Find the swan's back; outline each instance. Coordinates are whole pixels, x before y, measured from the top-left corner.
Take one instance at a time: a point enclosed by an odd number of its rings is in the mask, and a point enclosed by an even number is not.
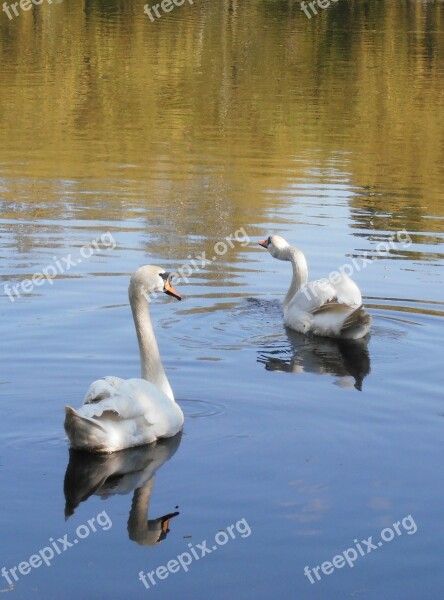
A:
[[[334,278],[334,283],[328,279],[310,282],[299,290],[290,302],[284,309],[284,321],[287,326],[303,333],[311,332],[315,335],[335,338],[356,339],[363,337],[369,332],[371,324],[371,316],[363,309],[361,292],[355,282],[345,275],[342,275]]]
[[[299,310],[309,313],[313,313],[327,304],[334,302],[354,308],[358,308],[362,303],[362,297],[359,289],[355,282],[345,275],[342,275],[335,278],[333,282],[329,279],[316,280],[308,283],[297,291],[290,302],[289,307],[293,304],[297,306]]]
[[[174,436],[181,428],[185,418],[178,404],[153,384],[143,379],[120,380],[113,378],[115,385],[110,385],[110,377],[92,383],[86,396],[84,404],[76,411],[70,407],[66,407],[65,429],[73,448],[97,452],[112,452],[126,448],[150,443],[159,438]]]

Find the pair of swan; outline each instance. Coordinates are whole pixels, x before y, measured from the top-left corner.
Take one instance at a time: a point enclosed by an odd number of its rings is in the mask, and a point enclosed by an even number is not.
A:
[[[305,257],[301,250],[291,245],[283,238],[275,234],[258,243],[270,253],[276,259],[291,262],[293,274],[291,283],[283,303],[284,322],[287,327],[304,334],[311,333],[315,335],[326,337],[355,340],[364,337],[370,331],[371,317],[363,308],[361,292],[352,279],[342,273],[336,272],[328,279],[319,280],[308,282],[308,269]]]
[[[162,364],[146,301],[148,294],[161,291],[180,300],[181,298],[172,285],[171,276],[161,268],[153,266],[142,266],[131,277],[129,288],[129,298],[138,339],[141,363],[141,378],[124,380],[110,375],[92,383],[80,408],[76,410],[67,405],[65,417],[65,429],[72,448],[101,453],[109,453],[153,442],[160,438],[172,437],[181,430],[184,420],[183,412],[175,400]],[[266,240],[259,242],[275,258],[291,262],[293,270],[293,279],[284,301],[284,321],[287,326],[302,333],[313,333],[321,336],[357,339],[369,333],[371,318],[363,309],[361,294],[355,283],[345,275],[341,275],[334,283],[327,281],[315,281],[309,284],[307,264],[303,253],[278,236],[271,236]]]

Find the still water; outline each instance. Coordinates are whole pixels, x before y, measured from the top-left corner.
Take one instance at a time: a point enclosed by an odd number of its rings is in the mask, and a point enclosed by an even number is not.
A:
[[[261,599],[275,598],[412,600],[441,597],[444,542],[444,487],[439,474],[443,463],[444,409],[442,365],[443,316],[443,45],[444,7],[442,2],[339,1],[308,20],[297,2],[261,0],[194,0],[151,22],[139,1],[63,1],[25,10],[11,20],[0,12],[0,276],[1,280],[0,561],[13,585],[2,575],[0,591],[17,600],[126,598]],[[191,264],[189,281],[176,284],[184,299],[157,298],[150,306],[165,367],[186,421],[182,436],[151,446],[101,458],[69,452],[63,429],[64,404],[79,405],[90,382],[104,375],[139,376],[139,355],[126,292],[130,273],[146,262],[174,270]],[[290,281],[290,265],[272,259],[256,241],[277,232],[305,251],[311,276],[317,279],[346,264],[360,265],[353,272],[373,321],[370,341],[352,345],[305,337],[284,329],[280,303]],[[18,288],[20,295],[7,292],[48,267],[58,277]],[[322,565],[342,553],[336,567]]]

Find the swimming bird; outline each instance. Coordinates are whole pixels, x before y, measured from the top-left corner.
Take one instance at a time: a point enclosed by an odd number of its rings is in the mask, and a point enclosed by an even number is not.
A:
[[[108,376],[93,382],[88,390],[82,406],[76,410],[67,405],[64,426],[72,448],[97,452],[111,452],[150,443],[160,438],[171,437],[181,430],[184,420],[183,412],[175,400],[163,367],[150,316],[147,300],[148,294],[161,291],[180,300],[180,296],[171,283],[171,276],[160,267],[146,265],[139,268],[131,277],[128,293],[139,345],[141,364],[141,379],[123,379],[113,376]]]
[[[168,534],[171,521],[179,515],[179,511],[169,512],[156,518],[148,514],[153,491],[156,474],[165,462],[170,460],[180,446],[182,431],[175,436],[158,440],[152,444],[129,449],[110,454],[88,453],[71,449],[69,453],[69,461],[64,478],[65,514],[66,519],[73,515],[79,504],[86,501],[93,495],[105,501],[115,495],[125,495],[133,492],[132,502],[127,525],[129,538],[139,544],[146,546],[156,545],[164,540]]]
[[[315,335],[335,338],[354,339],[362,338],[370,331],[371,317],[363,308],[361,292],[353,280],[340,272],[336,272],[327,279],[308,282],[308,267],[304,254],[299,248],[289,245],[285,239],[275,234],[258,243],[277,259],[292,262],[293,275],[291,283],[283,303],[284,323],[290,328],[302,333],[311,333]]]

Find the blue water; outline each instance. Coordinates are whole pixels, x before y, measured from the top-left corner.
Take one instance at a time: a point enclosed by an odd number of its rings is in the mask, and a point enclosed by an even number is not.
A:
[[[385,3],[340,2],[311,22],[294,18],[291,3],[203,1],[164,16],[157,30],[146,30],[147,19],[135,3],[57,3],[54,10],[23,15],[10,25],[0,21],[0,107],[2,112],[0,174],[0,592],[16,600],[75,600],[169,598],[263,600],[271,598],[402,600],[437,599],[442,592],[443,518],[444,487],[439,475],[443,457],[444,411],[442,357],[444,327],[442,177],[438,106],[440,7],[432,1],[397,8]],[[79,406],[90,383],[103,376],[138,377],[139,355],[127,294],[130,275],[142,264],[155,264],[171,270],[195,264],[187,281],[177,282],[183,301],[161,296],[149,305],[168,379],[186,418],[182,437],[101,458],[70,452],[63,428],[64,405]],[[290,265],[275,260],[256,243],[273,232],[304,250],[312,279],[321,277],[350,264],[373,322],[370,339],[353,344],[305,337],[283,327],[281,303],[290,281]],[[45,269],[54,279],[31,279]]]
[[[329,256],[316,239],[316,216],[307,216],[310,198],[293,197],[282,211],[273,211],[266,225],[250,224],[251,238],[235,244],[229,259],[224,255],[176,285],[185,297],[182,302],[160,298],[150,306],[169,379],[187,418],[183,435],[173,456],[158,471],[149,511],[150,520],[178,511],[165,540],[155,546],[142,546],[128,538],[127,525],[134,486],[146,485],[143,475],[121,485],[115,482],[94,494],[96,464],[93,459],[85,474],[80,464],[68,495],[79,494],[73,516],[65,521],[64,477],[70,455],[62,426],[64,404],[78,405],[91,380],[109,373],[125,377],[138,375],[138,353],[126,292],[130,271],[143,262],[174,266],[159,253],[145,251],[143,230],[134,219],[113,230],[117,248],[98,254],[24,298],[2,302],[2,396],[5,418],[1,420],[2,539],[8,541],[2,562],[9,570],[48,545],[49,538],[76,538],[76,528],[105,511],[113,526],[98,530],[44,564],[15,581],[14,597],[121,597],[124,593],[140,599],[151,593],[138,578],[140,571],[151,572],[221,531],[245,519],[252,533],[245,537],[238,536],[166,579],[157,579],[155,594],[164,599],[178,593],[193,597],[257,597],[285,596],[290,589],[307,598],[342,595],[344,589],[382,598],[418,598],[418,568],[432,596],[439,588],[441,487],[435,471],[441,459],[442,405],[439,341],[442,337],[443,304],[438,301],[440,281],[429,262],[409,258],[419,247],[413,241],[401,261],[394,255],[371,263],[356,276],[375,322],[368,345],[348,351],[333,341],[306,338],[283,328],[280,301],[290,279],[289,265],[274,260],[256,244],[259,232],[277,231],[303,247],[317,277],[346,260],[347,254],[371,253],[376,243],[348,234],[347,208],[340,201],[318,201],[325,218],[336,219]],[[2,221],[2,245],[9,271],[19,279],[55,258],[79,253],[80,240],[103,228],[103,223],[72,222],[65,230],[63,245],[54,240],[58,222],[21,223],[22,234],[31,231],[41,239],[42,251],[24,252],[20,258],[8,251],[14,224]],[[418,531],[400,536],[355,562],[312,584],[303,575],[304,566],[315,567],[371,535],[378,540],[380,530],[412,514]],[[406,292],[422,280],[427,283],[416,298]],[[218,239],[204,241],[210,248]]]

